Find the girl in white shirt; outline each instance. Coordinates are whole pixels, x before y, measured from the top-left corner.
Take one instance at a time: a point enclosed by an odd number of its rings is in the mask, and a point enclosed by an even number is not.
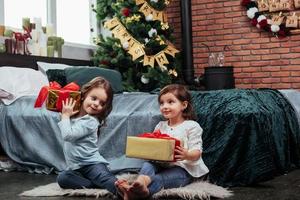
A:
[[[155,131],[159,129],[161,133],[165,133],[182,141],[184,143],[175,149],[175,162],[171,163],[145,162],[140,171],[138,177],[130,186],[125,180],[115,182],[118,189],[123,196],[124,200],[131,199],[140,199],[147,198],[158,192],[162,189],[181,187],[193,182],[193,178],[198,178],[203,176],[209,172],[209,171],[202,159],[202,129],[199,124],[195,121],[195,116],[191,102],[191,96],[187,89],[182,85],[176,84],[172,84],[163,88],[160,93],[158,99],[160,106],[160,110],[166,121],[159,122],[155,128]]]

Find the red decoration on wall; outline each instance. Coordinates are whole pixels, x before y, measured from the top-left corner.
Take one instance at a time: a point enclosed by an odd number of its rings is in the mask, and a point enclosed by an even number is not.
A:
[[[252,0],[242,0],[241,3],[241,5],[247,8],[247,15],[250,20],[251,25],[255,26],[260,29],[264,30],[271,33],[277,37],[282,38],[287,36],[288,34],[289,36],[290,30],[284,25],[286,24],[282,23],[279,25],[272,24],[271,19],[268,19],[263,13],[259,12],[257,2]]]

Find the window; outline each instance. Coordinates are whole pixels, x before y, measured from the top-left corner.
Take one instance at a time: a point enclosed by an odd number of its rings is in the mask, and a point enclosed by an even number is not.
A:
[[[46,19],[47,11],[47,0],[28,0],[24,1],[16,0],[4,0],[4,24],[7,26],[18,28],[22,29],[22,18],[27,17],[31,18],[32,22],[34,17],[40,17],[42,20],[42,25],[45,26],[47,22],[47,17]],[[38,9],[33,9],[35,8],[40,8]]]
[[[90,35],[89,12],[89,4],[87,0],[65,0],[61,1],[57,1],[57,35],[63,35],[64,39],[70,42],[89,44],[90,42]]]
[[[43,27],[49,24],[53,24],[57,36],[63,37],[66,42],[78,43],[83,44],[92,44],[92,37],[97,36],[97,26],[95,14],[91,9],[91,4],[96,4],[96,0],[28,0],[24,1],[16,0],[0,0],[0,7],[4,8],[4,12],[0,12],[0,24],[7,26],[22,29],[22,18],[27,17],[31,19],[32,23],[36,17],[41,18]],[[91,30],[96,30],[92,33]]]

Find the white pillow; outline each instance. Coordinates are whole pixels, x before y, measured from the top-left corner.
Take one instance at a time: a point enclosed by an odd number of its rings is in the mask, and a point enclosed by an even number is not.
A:
[[[42,72],[42,73],[46,75],[46,71],[50,69],[62,69],[62,70],[68,67],[72,67],[74,66],[64,64],[54,63],[50,63],[42,62],[38,61],[37,63],[38,67],[38,70]]]
[[[8,105],[10,104],[20,97],[25,96],[27,96],[38,95],[41,88],[46,85],[50,85],[47,78],[44,74],[39,71],[33,69],[27,68],[8,67],[4,66],[6,67],[0,67],[0,90],[2,94],[2,98],[0,98],[4,103],[4,104]]]

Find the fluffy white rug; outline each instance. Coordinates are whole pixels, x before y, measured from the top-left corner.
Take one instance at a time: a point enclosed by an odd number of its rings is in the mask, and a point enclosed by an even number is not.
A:
[[[232,192],[222,187],[203,181],[198,181],[200,182],[195,182],[188,185],[184,187],[171,189],[165,189],[154,195],[152,199],[175,198],[179,198],[189,200],[194,199],[198,199],[202,200],[209,199],[212,197],[220,198],[222,199],[233,195]],[[75,189],[77,190],[69,189],[61,189],[57,183],[49,183],[51,184],[36,187],[31,190],[21,193],[20,196],[48,196],[46,197],[53,196],[86,196],[99,198],[102,197],[108,197],[112,199],[115,197],[111,193],[104,189]],[[130,180],[133,177],[126,177]]]

